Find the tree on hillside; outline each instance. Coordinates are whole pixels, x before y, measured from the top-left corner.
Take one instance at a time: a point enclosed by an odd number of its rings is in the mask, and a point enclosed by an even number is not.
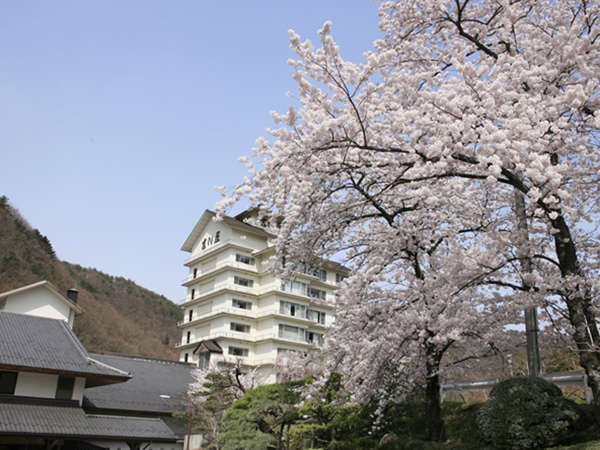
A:
[[[600,3],[586,0],[555,1],[551,0],[428,0],[420,2],[386,1],[380,6],[380,27],[384,35],[359,65],[344,61],[330,33],[330,22],[319,31],[322,46],[317,49],[290,31],[291,45],[300,58],[292,63],[298,88],[300,110],[290,107],[286,114],[273,113],[276,122],[284,125],[271,131],[274,142],[259,138],[255,154],[262,167],[258,169],[247,159],[251,175],[218,205],[221,211],[245,194],[256,204],[261,203],[282,217],[277,240],[278,252],[306,260],[313,254],[328,256],[345,249],[351,238],[378,236],[380,245],[369,248],[377,239],[366,240],[363,251],[357,243],[348,245],[350,258],[358,259],[362,251],[406,252],[411,240],[422,246],[421,256],[431,244],[421,232],[418,218],[405,227],[407,213],[419,213],[427,225],[435,222],[454,240],[460,231],[458,218],[489,220],[485,230],[473,230],[470,250],[490,259],[475,257],[480,272],[474,274],[470,287],[484,282],[523,293],[521,302],[534,304],[543,298],[553,320],[563,314],[596,402],[600,404],[600,336],[597,325],[598,235],[592,228],[599,218],[600,38]],[[529,236],[526,242],[506,224],[516,222],[512,216],[515,191],[523,196]],[[361,285],[359,278],[375,276],[381,269],[375,255],[342,293],[347,299],[367,293],[351,289]],[[526,259],[536,266],[522,273],[517,262]],[[458,203],[463,210],[460,215],[450,210]],[[412,268],[416,275],[421,262]]]

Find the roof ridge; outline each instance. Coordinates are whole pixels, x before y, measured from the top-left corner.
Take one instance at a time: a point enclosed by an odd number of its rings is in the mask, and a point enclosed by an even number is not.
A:
[[[70,338],[75,347],[84,358],[89,359],[89,355],[87,351],[83,345],[79,340],[73,331],[70,327],[65,321],[57,319],[53,319],[55,320],[59,320],[59,321],[63,327],[67,330],[67,334]]]
[[[122,370],[114,367],[102,362],[88,356],[87,359],[93,363],[98,365],[101,367],[108,369],[113,370],[116,372],[132,377],[131,373]]]
[[[162,422],[162,419],[158,417],[131,416],[120,415],[98,414],[90,414],[86,413],[86,416],[92,418],[108,418],[112,419],[131,420],[140,420],[147,421]]]
[[[114,357],[126,359],[131,359],[148,361],[155,362],[160,362],[169,364],[186,365],[191,364],[181,361],[173,360],[162,358],[151,357],[140,355],[134,355],[124,354],[113,352],[91,352],[90,355],[106,356],[110,357]]]

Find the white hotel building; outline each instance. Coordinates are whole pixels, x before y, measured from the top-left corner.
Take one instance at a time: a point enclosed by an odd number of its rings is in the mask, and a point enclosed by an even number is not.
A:
[[[182,331],[182,340],[176,346],[180,351],[180,361],[195,362],[201,367],[239,363],[246,368],[258,368],[259,383],[275,383],[277,376],[275,365],[279,353],[291,350],[305,352],[317,350],[323,344],[323,334],[333,319],[333,305],[335,287],[347,273],[347,269],[335,262],[325,261],[303,273],[296,272],[293,281],[283,282],[269,273],[269,259],[275,252],[272,243],[274,235],[260,225],[256,210],[251,209],[233,217],[225,217],[220,221],[214,221],[215,213],[206,210],[181,248],[192,255],[184,264],[189,268],[189,275],[182,283],[188,290],[183,305],[184,319],[178,324]]]

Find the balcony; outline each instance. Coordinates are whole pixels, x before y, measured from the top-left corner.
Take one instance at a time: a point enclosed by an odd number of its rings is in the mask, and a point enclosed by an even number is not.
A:
[[[290,320],[301,323],[305,326],[312,327],[316,327],[322,329],[326,328],[326,325],[317,321],[313,318],[298,316],[293,316],[288,314],[282,313],[279,306],[275,305],[269,308],[254,310],[246,310],[241,308],[227,307],[220,307],[214,308],[209,311],[199,315],[194,315],[191,320],[185,319],[177,322],[177,326],[180,327],[198,322],[217,315],[224,314],[252,319],[259,319],[274,315],[280,318]]]
[[[318,347],[322,346],[322,342],[308,342],[305,338],[299,339],[295,339],[288,337],[279,336],[278,330],[271,329],[258,333],[248,333],[229,331],[218,331],[212,332],[208,335],[198,338],[191,339],[189,343],[185,342],[186,343],[179,342],[173,347],[176,349],[187,346],[192,346],[204,340],[224,338],[229,338],[254,343],[265,340],[274,339],[283,340],[291,343]]]
[[[231,256],[225,260],[219,261],[204,272],[198,271],[195,277],[193,273],[190,274],[181,281],[181,285],[185,285],[195,280],[201,280],[207,276],[207,275],[211,275],[215,272],[221,269],[229,269],[241,271],[249,273],[255,275],[259,273],[256,265],[250,265],[235,261]]]

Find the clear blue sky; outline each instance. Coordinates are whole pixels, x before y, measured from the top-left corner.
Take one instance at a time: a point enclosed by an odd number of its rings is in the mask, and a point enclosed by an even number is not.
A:
[[[292,29],[317,44],[317,31],[326,20],[332,20],[334,36],[347,59],[358,61],[379,35],[376,3],[367,0],[260,1],[59,1],[6,1],[0,16],[0,195],[6,195],[26,219],[49,238],[61,259],[126,277],[179,303],[185,292],[180,283],[187,273],[182,264],[188,255],[179,249],[203,211],[220,199],[213,186],[236,184],[246,172],[236,158],[250,153],[256,138],[272,125],[269,110],[285,111],[291,102],[285,93],[296,89],[287,60],[295,56],[289,47],[287,30]]]

